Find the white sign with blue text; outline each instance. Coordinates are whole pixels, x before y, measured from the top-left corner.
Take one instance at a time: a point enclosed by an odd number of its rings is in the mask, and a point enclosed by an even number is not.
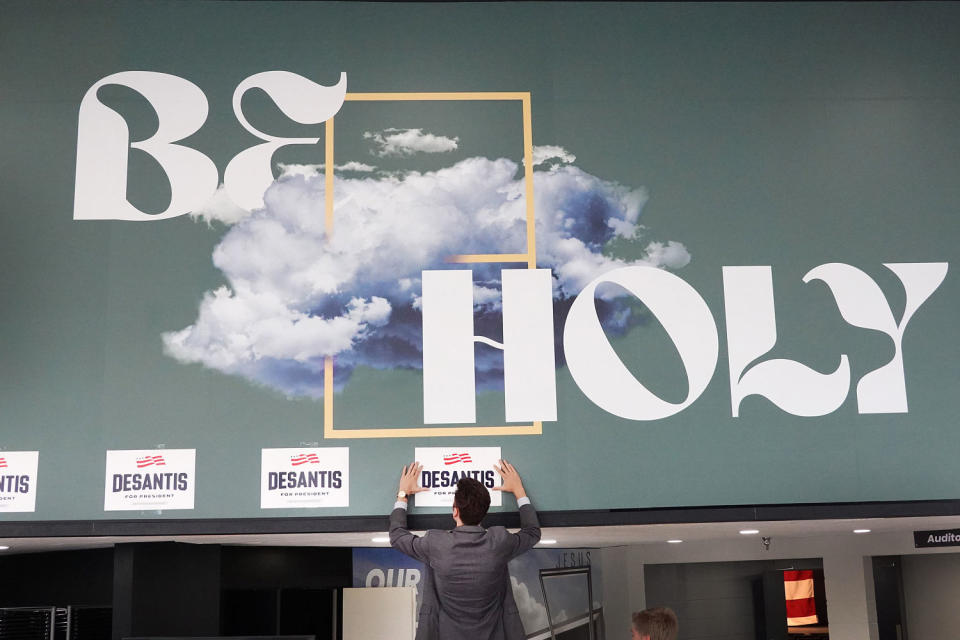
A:
[[[261,449],[261,508],[349,507],[349,448],[302,448]]]
[[[104,503],[104,511],[194,509],[196,449],[156,449],[152,450],[114,450],[106,452],[106,465]]]
[[[420,478],[420,486],[429,490],[415,495],[414,499],[417,506],[443,507],[452,507],[458,480],[466,477],[477,479],[491,492],[491,506],[501,506],[502,502],[501,492],[491,490],[496,486],[500,486],[502,479],[494,470],[494,465],[499,463],[501,456],[501,447],[446,447],[424,448],[416,447],[415,458],[423,467]]]
[[[35,512],[37,473],[39,452],[34,451],[5,452],[0,450],[0,513],[7,512]]]

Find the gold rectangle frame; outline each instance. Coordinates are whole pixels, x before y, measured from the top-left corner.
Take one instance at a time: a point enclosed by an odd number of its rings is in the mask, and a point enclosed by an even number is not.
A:
[[[520,254],[460,254],[447,257],[446,262],[462,264],[477,263],[526,263],[529,269],[536,268],[531,99],[529,92],[458,92],[414,93],[345,93],[345,102],[402,101],[520,101],[522,107],[527,251]],[[542,435],[542,421],[535,421],[529,424],[500,426],[424,427],[344,429],[335,429],[334,422],[333,356],[326,356],[324,362],[324,439],[438,437],[532,435]],[[334,117],[326,121],[325,138],[325,220],[327,237],[331,236],[334,229]]]

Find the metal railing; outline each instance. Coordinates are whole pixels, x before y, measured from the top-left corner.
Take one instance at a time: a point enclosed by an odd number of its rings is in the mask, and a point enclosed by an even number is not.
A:
[[[0,608],[0,640],[110,640],[111,636],[112,610],[108,607],[49,607],[20,607]]]

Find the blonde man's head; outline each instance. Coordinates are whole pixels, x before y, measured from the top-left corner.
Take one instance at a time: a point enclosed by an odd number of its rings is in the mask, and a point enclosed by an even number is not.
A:
[[[656,607],[633,613],[632,618],[632,640],[676,640],[678,632],[678,619],[674,611],[667,607]]]

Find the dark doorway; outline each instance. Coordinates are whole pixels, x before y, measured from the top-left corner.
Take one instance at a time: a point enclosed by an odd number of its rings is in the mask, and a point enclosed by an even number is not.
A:
[[[902,576],[901,571],[901,558],[897,556],[877,556],[872,559],[873,567],[878,629],[878,640],[907,640],[907,633],[904,621]]]

